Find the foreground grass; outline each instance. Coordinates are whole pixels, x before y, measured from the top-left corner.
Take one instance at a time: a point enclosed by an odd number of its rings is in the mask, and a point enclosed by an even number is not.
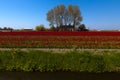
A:
[[[97,51],[92,52],[88,51],[74,51],[76,50],[69,52],[65,52],[64,54],[49,52],[33,50],[35,51],[26,50],[28,51],[15,50],[14,48],[14,50],[6,51],[0,51],[0,71],[32,71],[38,71],[42,72],[51,71],[51,72],[56,71],[67,71],[84,72],[93,72],[97,73],[108,72],[120,72],[120,54],[119,52],[107,51],[101,51],[103,52]]]

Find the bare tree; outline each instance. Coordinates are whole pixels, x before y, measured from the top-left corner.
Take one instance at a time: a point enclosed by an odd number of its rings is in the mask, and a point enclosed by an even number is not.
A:
[[[54,16],[55,18],[54,11],[52,8],[49,12],[48,10],[47,17],[47,19],[50,23],[50,25],[54,26],[55,22],[55,20]]]
[[[80,10],[78,6],[69,5],[68,8],[68,14],[69,12],[68,16],[69,20],[68,18],[69,22],[69,24],[74,26],[74,27],[78,25],[79,25],[82,20],[82,18]]]

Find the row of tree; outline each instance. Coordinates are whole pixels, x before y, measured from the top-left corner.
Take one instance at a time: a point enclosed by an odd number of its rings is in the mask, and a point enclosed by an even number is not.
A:
[[[35,27],[35,29],[36,31],[58,31],[57,28],[54,27],[50,27],[50,28],[45,28],[45,26],[42,24]],[[15,30],[15,29],[9,27],[4,27],[2,28],[0,27],[0,30],[10,30],[10,31],[25,31],[26,29],[25,30],[24,29]],[[86,27],[85,26],[84,24],[82,24],[78,27],[77,31],[87,31]],[[32,31],[32,29],[28,31]],[[33,31],[34,31],[34,30]]]
[[[58,31],[60,30],[56,27],[44,28],[46,27],[42,24],[37,26],[36,26],[35,30],[38,31]],[[82,24],[75,30],[78,31],[88,31],[88,28],[87,30],[84,24]]]
[[[5,27],[1,28],[0,26],[0,30],[13,30],[13,28],[7,27]]]

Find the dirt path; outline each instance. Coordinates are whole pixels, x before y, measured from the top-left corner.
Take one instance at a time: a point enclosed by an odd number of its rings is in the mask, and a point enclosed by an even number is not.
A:
[[[30,50],[37,50],[46,51],[59,52],[67,52],[76,50],[77,51],[115,51],[120,52],[120,49],[64,49],[52,48],[53,49],[47,48],[0,48],[0,51],[5,51],[15,49],[19,49],[23,51]]]

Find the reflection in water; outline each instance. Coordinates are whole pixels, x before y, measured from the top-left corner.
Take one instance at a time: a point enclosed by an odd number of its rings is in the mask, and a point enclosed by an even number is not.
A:
[[[120,80],[120,73],[106,73],[102,74],[88,73],[82,73],[68,72],[52,72],[54,73],[48,72],[43,73],[39,72],[27,72],[29,73],[25,72],[0,72],[0,80]]]

